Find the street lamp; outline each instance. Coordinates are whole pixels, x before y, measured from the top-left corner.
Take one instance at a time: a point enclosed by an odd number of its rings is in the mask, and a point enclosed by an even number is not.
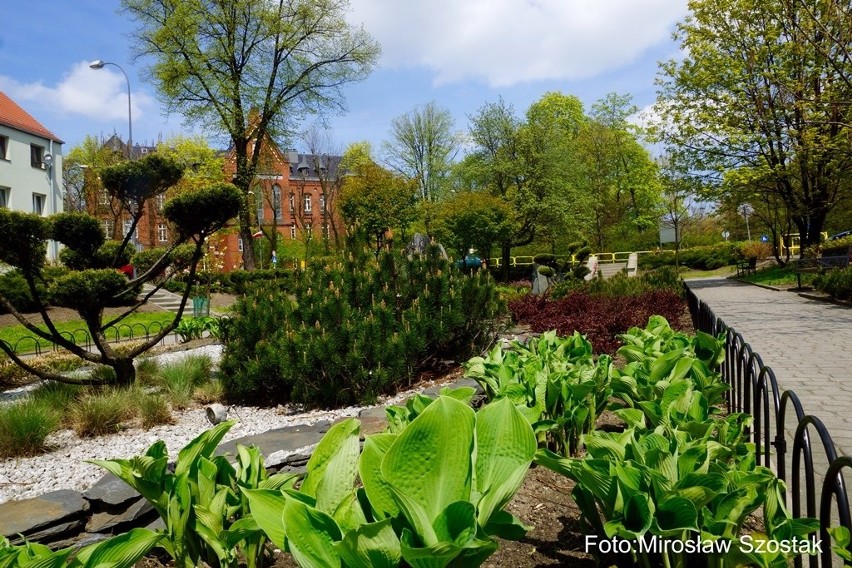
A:
[[[747,235],[748,241],[751,241],[749,222],[748,219],[749,215],[752,211],[751,207],[748,203],[742,204],[742,212],[744,216],[747,230]]]
[[[93,69],[101,69],[107,65],[112,65],[116,67],[121,71],[125,78],[127,85],[128,111],[128,147],[127,151],[128,159],[132,159],[132,125],[131,102],[131,90],[129,78],[123,68],[117,64],[112,62],[108,62],[101,60],[97,60],[88,65]]]

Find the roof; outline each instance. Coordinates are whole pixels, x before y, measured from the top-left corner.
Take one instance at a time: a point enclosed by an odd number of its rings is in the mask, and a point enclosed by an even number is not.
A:
[[[46,128],[16,103],[4,93],[0,90],[0,124],[11,128],[60,143],[64,142]]]

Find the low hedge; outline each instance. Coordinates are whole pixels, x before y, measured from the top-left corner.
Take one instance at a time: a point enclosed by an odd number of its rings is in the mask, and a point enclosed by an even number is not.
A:
[[[852,299],[852,266],[847,268],[830,270],[815,277],[813,284],[816,289],[828,294],[832,297],[841,300],[848,300]]]

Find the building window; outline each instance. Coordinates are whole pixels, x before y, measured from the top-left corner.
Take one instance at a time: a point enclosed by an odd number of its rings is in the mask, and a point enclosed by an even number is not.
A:
[[[324,193],[319,195],[319,201],[320,213],[325,215],[326,211],[326,196]]]
[[[102,221],[102,225],[106,239],[112,239],[114,230],[114,222],[110,220]]]
[[[290,238],[293,240],[297,239],[296,238],[296,227],[295,225],[291,225],[290,228]]]
[[[292,193],[290,193],[288,203],[289,201],[289,210],[292,215],[295,211],[295,195]]]
[[[304,197],[304,211],[307,215],[308,214],[312,212],[312,202],[311,195],[307,193]]]
[[[9,198],[10,188],[4,187],[0,187],[0,208],[7,208],[9,205]]]
[[[110,204],[110,197],[108,193],[105,189],[99,191],[99,204],[105,206],[111,205]]]
[[[312,237],[312,225],[310,224],[305,225],[306,238],[310,240]]]
[[[166,199],[165,194],[161,193],[156,196],[156,201],[155,199],[157,209],[161,211],[164,205]]]
[[[241,252],[243,251],[243,241],[241,237],[239,237],[238,240],[238,251]]]
[[[44,158],[44,147],[32,144],[31,145],[31,163],[32,167],[36,168],[45,169]]]
[[[322,235],[324,239],[329,239],[330,237],[330,228],[329,224],[326,223],[322,225]]]
[[[123,237],[130,233],[133,222],[132,220],[124,220],[123,225]],[[133,239],[138,239],[138,224],[132,236]]]
[[[256,196],[256,210],[258,225],[263,221],[264,217],[263,191],[260,187],[256,187],[254,191]]]
[[[281,189],[276,183],[273,188],[273,208],[274,214],[276,221],[281,221],[283,217],[282,218],[281,199]]]
[[[41,194],[33,193],[33,212],[39,215],[42,215],[44,211],[44,207],[46,200],[46,195]]]
[[[0,159],[4,160],[8,160],[8,154],[9,138],[5,136],[0,136]]]
[[[158,226],[158,240],[161,242],[168,242],[168,234],[167,225],[161,222]]]

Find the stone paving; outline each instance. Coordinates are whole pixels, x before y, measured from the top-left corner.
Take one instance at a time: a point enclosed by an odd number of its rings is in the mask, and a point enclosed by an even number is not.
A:
[[[762,357],[764,364],[773,369],[781,389],[792,390],[799,396],[805,412],[821,419],[831,434],[839,453],[852,455],[852,319],[852,308],[803,297],[794,292],[773,290],[722,278],[688,280],[689,287],[729,326],[741,334],[746,342]]]

